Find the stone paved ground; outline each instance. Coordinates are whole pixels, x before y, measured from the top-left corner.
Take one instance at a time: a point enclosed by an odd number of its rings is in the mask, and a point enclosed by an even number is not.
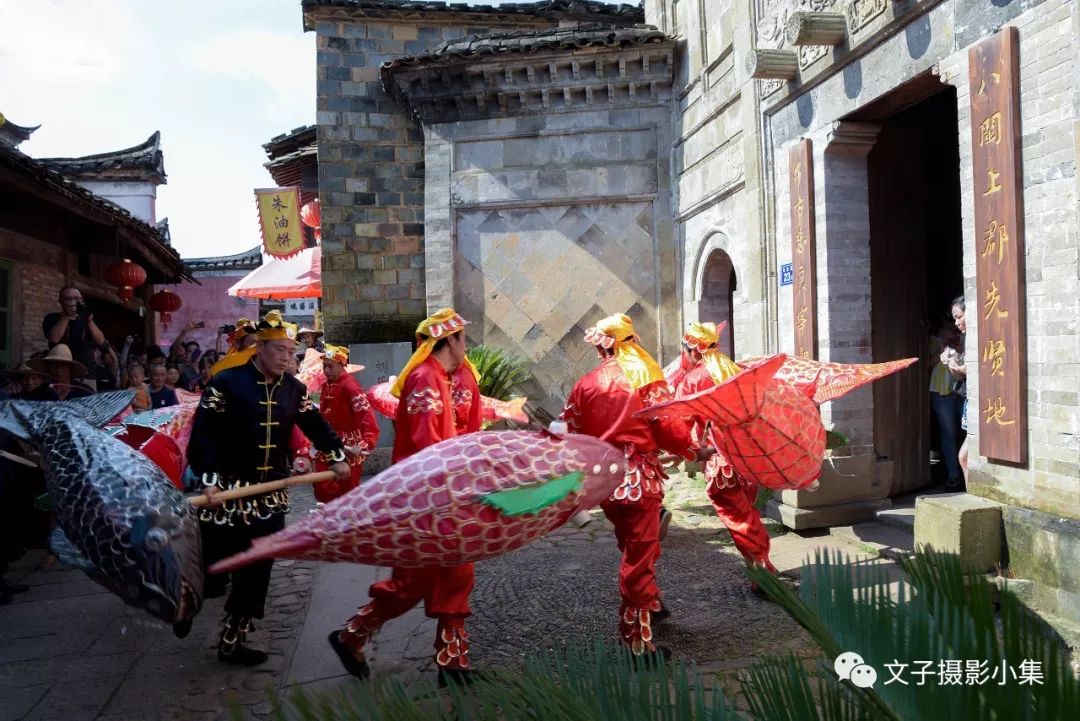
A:
[[[129,609],[77,571],[63,567],[34,568],[41,554],[26,557],[12,574],[33,588],[0,610],[0,720],[224,719],[226,703],[240,703],[253,717],[266,717],[265,688],[341,688],[354,684],[329,651],[325,637],[366,600],[366,586],[388,572],[370,567],[286,561],[275,564],[267,617],[259,626],[254,642],[271,652],[270,663],[256,670],[231,669],[217,664],[214,647],[222,599],[208,601],[190,636],[182,641]],[[531,651],[599,637],[615,638],[617,550],[608,524],[599,515],[586,529],[565,528],[512,554],[478,564],[471,629],[477,666],[516,665]],[[666,505],[677,513],[660,563],[660,577],[674,619],[658,628],[658,640],[730,683],[736,672],[764,654],[812,649],[807,636],[777,607],[749,593],[741,561],[705,500],[701,482],[682,476],[672,485]],[[375,675],[407,679],[433,675],[431,658],[434,624],[417,609],[383,629],[370,652]],[[797,575],[803,559],[817,547],[856,548],[826,537],[807,539],[790,533],[774,539],[773,562]],[[304,513],[311,505],[310,490],[294,494],[294,513]]]

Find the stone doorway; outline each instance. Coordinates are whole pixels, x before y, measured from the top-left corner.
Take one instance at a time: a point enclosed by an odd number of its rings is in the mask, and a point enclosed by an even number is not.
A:
[[[870,238],[871,312],[871,339],[873,362],[917,356],[920,363],[912,370],[874,383],[874,447],[879,460],[892,464],[890,495],[897,495],[947,480],[941,435],[929,392],[931,373],[940,356],[931,352],[931,338],[947,325],[952,299],[963,294],[961,192],[956,90],[928,74],[900,88],[850,119],[878,122],[881,128],[867,161]],[[956,449],[963,439],[959,426],[959,401],[948,417],[957,425]]]
[[[737,276],[730,256],[724,250],[716,248],[709,253],[702,271],[701,280],[701,292],[698,304],[698,318],[700,322],[726,322],[726,326],[720,334],[718,346],[721,351],[734,359],[734,295],[737,288]]]

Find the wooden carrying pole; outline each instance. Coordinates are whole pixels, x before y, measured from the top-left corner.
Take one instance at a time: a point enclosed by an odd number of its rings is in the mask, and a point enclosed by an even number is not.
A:
[[[234,489],[220,491],[214,494],[214,498],[221,501],[227,501],[282,490],[294,486],[312,484],[334,479],[336,474],[332,471],[323,471],[295,476],[289,478],[250,485]],[[186,497],[192,506],[198,508],[208,505],[208,497],[204,494],[193,494]]]

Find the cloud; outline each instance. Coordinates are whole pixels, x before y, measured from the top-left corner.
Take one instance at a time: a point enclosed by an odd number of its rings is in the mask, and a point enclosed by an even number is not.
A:
[[[194,47],[187,56],[191,67],[207,73],[222,75],[246,82],[258,82],[274,93],[279,102],[294,103],[297,98],[310,98],[314,103],[316,74],[314,34],[285,33],[266,29],[245,29],[218,35]]]

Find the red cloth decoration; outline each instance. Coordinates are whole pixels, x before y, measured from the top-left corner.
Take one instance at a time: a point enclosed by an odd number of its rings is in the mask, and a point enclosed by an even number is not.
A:
[[[118,287],[118,295],[125,305],[134,297],[134,288],[142,286],[146,279],[146,272],[141,266],[125,258],[121,261],[110,265],[105,271],[104,277],[107,283]]]
[[[183,489],[182,475],[185,464],[184,458],[176,442],[171,438],[148,427],[137,425],[126,425],[115,437],[131,447],[141,452],[158,466],[178,489]]]

